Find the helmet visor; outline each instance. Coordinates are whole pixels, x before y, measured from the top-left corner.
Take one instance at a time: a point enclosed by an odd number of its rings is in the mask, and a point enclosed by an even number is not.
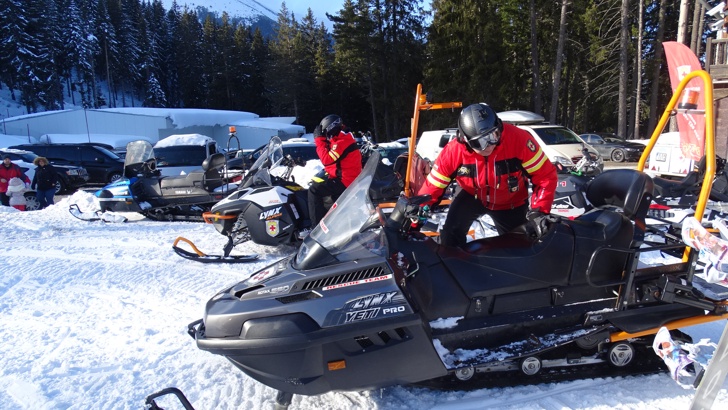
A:
[[[468,143],[471,148],[477,150],[484,150],[491,145],[495,145],[499,143],[501,136],[500,129],[496,128],[491,130],[484,133],[478,135],[468,140]]]
[[[341,119],[339,118],[330,123],[325,129],[326,134],[330,134],[332,130],[333,130],[337,127],[340,127],[341,125]]]

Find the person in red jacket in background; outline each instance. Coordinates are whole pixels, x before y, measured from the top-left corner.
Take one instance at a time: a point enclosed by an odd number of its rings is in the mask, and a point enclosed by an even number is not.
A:
[[[433,198],[426,205],[430,205],[438,201],[449,184],[455,179],[461,188],[453,199],[440,235],[440,243],[449,246],[462,246],[466,244],[466,236],[472,223],[485,213],[491,217],[499,234],[506,233],[531,220],[529,232],[538,237],[545,233],[557,183],[557,171],[537,142],[529,133],[510,124],[504,124],[491,107],[483,103],[471,105],[462,110],[458,121],[459,137],[449,142],[438,156],[425,182],[419,191],[419,195],[429,195]],[[533,185],[529,212],[528,193],[529,178]]]
[[[309,187],[308,196],[309,211],[312,227],[317,225],[327,211],[324,201],[325,197],[330,197],[335,202],[338,198],[360,173],[362,169],[362,158],[356,142],[351,133],[341,131],[344,125],[340,117],[332,114],[324,117],[314,130],[314,141],[316,145],[316,150],[326,172],[326,177],[312,182]]]
[[[9,196],[7,195],[8,183],[11,178],[15,177],[19,178],[25,182],[25,188],[29,188],[30,184],[30,180],[20,168],[19,166],[11,162],[10,155],[4,155],[2,165],[0,165],[0,203],[5,206],[9,206]]]

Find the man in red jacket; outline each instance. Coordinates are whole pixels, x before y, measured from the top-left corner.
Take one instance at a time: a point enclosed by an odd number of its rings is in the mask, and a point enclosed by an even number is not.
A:
[[[8,184],[9,180],[14,177],[18,177],[25,182],[26,188],[28,188],[30,184],[30,180],[24,173],[19,166],[11,162],[10,155],[4,155],[2,165],[0,165],[0,203],[5,206],[9,206],[9,198],[7,194]]]
[[[314,141],[316,145],[316,150],[326,172],[326,177],[320,180],[314,180],[309,187],[308,194],[309,212],[312,226],[316,226],[327,211],[323,200],[328,196],[334,202],[354,180],[362,170],[362,158],[357,145],[351,133],[342,131],[343,125],[341,118],[334,114],[324,117],[314,130]]]
[[[529,133],[510,124],[504,124],[489,105],[481,103],[471,105],[462,110],[458,121],[459,137],[448,143],[438,156],[425,184],[420,188],[419,195],[429,194],[433,197],[429,204],[436,203],[454,178],[461,188],[453,200],[440,236],[440,243],[449,246],[463,246],[466,242],[466,236],[472,223],[483,214],[488,214],[492,219],[499,234],[503,234],[531,220],[532,232],[540,237],[544,233],[554,197],[557,181],[556,169],[542,150],[537,142]],[[534,184],[529,213],[528,194],[528,179]]]

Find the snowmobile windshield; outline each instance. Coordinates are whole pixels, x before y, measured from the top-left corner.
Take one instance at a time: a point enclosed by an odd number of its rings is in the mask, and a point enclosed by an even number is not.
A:
[[[246,175],[245,180],[242,185],[243,188],[255,185],[272,185],[270,170],[276,166],[282,161],[283,157],[282,143],[279,137],[276,136],[271,138],[267,147],[263,150]]]
[[[125,171],[125,175],[128,179],[138,174],[142,168],[143,163],[155,158],[153,147],[148,141],[142,140],[137,141],[133,141],[127,144],[124,166]]]
[[[155,157],[153,148],[151,144],[147,141],[143,140],[137,140],[139,141],[134,141],[127,144],[127,149],[125,159],[125,166],[136,164],[143,163],[148,160]]]
[[[297,268],[304,269],[310,269],[337,261],[344,262],[376,256],[387,255],[387,242],[374,204],[370,196],[370,188],[373,183],[378,164],[381,158],[378,152],[373,152],[359,176],[344,192],[321,221],[304,241],[297,253],[294,263]]]

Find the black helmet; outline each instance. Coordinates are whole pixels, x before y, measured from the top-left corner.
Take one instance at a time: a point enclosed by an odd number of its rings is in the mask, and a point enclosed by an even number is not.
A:
[[[334,136],[339,134],[342,128],[343,124],[341,118],[337,115],[332,114],[328,115],[321,120],[320,125],[324,135],[329,136]]]
[[[484,103],[478,103],[469,106],[462,110],[458,123],[459,129],[463,135],[466,142],[472,149],[483,150],[490,145],[497,145],[500,141],[501,134],[503,127],[502,122],[491,107]]]

